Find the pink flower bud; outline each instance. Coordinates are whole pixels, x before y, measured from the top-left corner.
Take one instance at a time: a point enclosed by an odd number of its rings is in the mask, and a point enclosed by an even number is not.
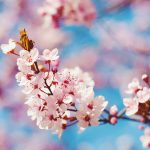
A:
[[[57,73],[58,69],[57,71],[57,67],[53,67],[52,70],[53,74]]]
[[[110,123],[114,125],[118,122],[117,118],[115,117],[111,117],[110,119]]]
[[[118,109],[116,105],[113,105],[110,109],[109,113],[110,111],[110,115],[116,116],[118,112]]]

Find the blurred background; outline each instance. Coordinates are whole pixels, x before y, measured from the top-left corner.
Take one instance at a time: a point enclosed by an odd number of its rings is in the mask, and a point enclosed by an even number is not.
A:
[[[111,105],[117,104],[120,109],[123,108],[122,98],[124,95],[124,91],[132,78],[141,76],[141,74],[145,73],[149,74],[150,70],[150,14],[150,0],[93,0],[92,2],[96,11],[96,17],[90,26],[75,24],[70,25],[62,23],[59,28],[54,28],[50,26],[44,27],[43,24],[43,18],[39,15],[38,10],[42,5],[44,1],[36,0],[0,0],[0,44],[7,43],[9,38],[18,39],[19,30],[22,28],[26,29],[30,38],[35,41],[35,46],[41,51],[46,48],[59,48],[61,59],[60,68],[65,67],[71,68],[77,66],[81,67],[85,71],[89,71],[95,82],[95,91],[96,95],[104,95]],[[139,137],[144,133],[138,129],[138,124],[124,121],[120,121],[116,126],[108,125],[102,125],[98,127],[91,127],[79,135],[76,125],[71,127],[65,131],[61,139],[58,139],[57,136],[51,134],[49,131],[41,130],[27,116],[27,108],[24,104],[25,100],[25,96],[21,93],[21,89],[17,85],[15,79],[15,75],[17,71],[16,62],[16,57],[11,57],[4,55],[0,52],[0,136],[0,150],[84,150],[143,150]]]

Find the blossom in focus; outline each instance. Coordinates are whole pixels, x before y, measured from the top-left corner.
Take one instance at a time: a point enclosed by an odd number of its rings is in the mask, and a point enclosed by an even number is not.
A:
[[[98,126],[100,122],[99,121],[99,117],[100,115],[106,107],[108,102],[104,100],[106,99],[105,98],[101,96],[97,97],[95,99],[91,100],[88,102],[85,101],[85,103],[83,102],[80,107],[78,111],[77,112],[77,119],[79,122],[79,127],[84,128],[85,128],[89,126]]]
[[[2,43],[1,48],[3,52],[3,53],[7,54],[11,52],[16,48],[16,44],[14,40],[13,39],[9,39],[9,40],[8,44],[3,44]]]
[[[34,48],[29,51],[25,50],[21,50],[19,57],[17,60],[17,64],[19,72],[15,75],[19,86],[23,87],[23,91],[27,96],[25,104],[28,105],[28,109],[27,113],[31,118],[32,120],[36,120],[37,126],[41,129],[50,130],[55,133],[60,137],[63,132],[67,127],[67,126],[75,121],[79,121],[79,127],[85,128],[90,125],[99,125],[99,117],[107,105],[108,101],[105,101],[105,98],[101,96],[94,98],[94,82],[88,73],[84,72],[78,67],[71,69],[65,68],[59,71],[56,64],[54,69],[54,62],[59,62],[58,49],[54,49],[50,51],[49,49],[45,49],[41,55],[38,50],[39,49]]]
[[[148,128],[145,128],[144,133],[144,135],[140,137],[140,139],[142,143],[144,148],[150,148],[150,127],[146,127]]]
[[[32,48],[30,52],[26,50],[21,50],[20,53],[20,57],[24,62],[27,66],[29,66],[33,65],[33,63],[37,60],[39,55],[39,51],[35,48],[33,48],[33,50]]]
[[[43,56],[42,54],[41,59],[49,61],[55,61],[59,58],[58,53],[58,49],[56,48],[50,51],[49,49],[45,49],[43,52]]]

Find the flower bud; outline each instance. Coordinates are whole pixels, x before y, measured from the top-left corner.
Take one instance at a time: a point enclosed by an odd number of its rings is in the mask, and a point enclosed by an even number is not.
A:
[[[110,111],[110,115],[116,116],[118,112],[118,109],[116,105],[113,105],[110,109],[109,113]]]
[[[117,118],[115,117],[111,117],[110,119],[110,123],[114,125],[118,122]]]

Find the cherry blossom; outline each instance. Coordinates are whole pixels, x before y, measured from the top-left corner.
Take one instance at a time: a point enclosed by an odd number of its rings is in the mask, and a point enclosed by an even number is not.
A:
[[[140,139],[143,145],[143,147],[148,148],[150,148],[150,128],[148,126],[146,129],[145,127],[144,134],[144,135],[140,137]]]
[[[43,56],[42,54],[41,59],[45,60],[49,61],[47,60],[51,61],[55,61],[59,58],[58,53],[58,49],[56,48],[50,51],[49,49],[45,49],[43,52]]]
[[[126,114],[130,116],[131,115],[132,115],[136,114],[141,115],[145,118],[147,115],[149,110],[150,100],[150,92],[149,83],[146,81],[149,81],[145,78],[148,78],[147,75],[143,75],[145,76],[144,79],[142,75],[142,79],[144,82],[141,81],[141,86],[139,80],[137,79],[133,79],[131,83],[128,84],[128,89],[130,89],[126,92],[130,95],[129,96],[128,98],[124,98],[123,101],[126,108]]]
[[[6,54],[11,52],[16,48],[16,44],[14,40],[13,39],[9,39],[9,40],[8,44],[3,44],[2,43],[1,48],[4,54],[5,53]]]
[[[135,93],[136,92],[140,89],[141,89],[141,87],[138,79],[133,79],[131,83],[128,84],[128,91],[127,89],[126,93],[131,94]]]
[[[25,61],[23,62],[28,66],[34,65],[32,64],[37,60],[39,55],[39,51],[35,48],[31,49],[29,53],[27,50],[21,50],[20,53],[20,58]]]
[[[135,98],[124,98],[123,101],[126,108],[126,113],[128,116],[133,115],[138,111],[138,100]]]
[[[139,103],[144,103],[150,100],[150,89],[146,87],[143,87],[143,89],[138,91],[137,94],[138,99]]]
[[[30,66],[28,66],[25,64],[25,60],[21,59],[23,58],[18,58],[17,61],[17,65],[19,70],[25,74],[33,74],[33,71],[32,71]]]
[[[44,26],[46,26],[46,27],[50,25],[54,27],[58,27],[59,25],[59,20],[61,17],[62,13],[61,9],[62,10],[63,5],[63,1],[59,0],[56,0],[55,2],[51,0],[46,0],[43,6],[39,8],[38,12],[39,12],[40,15],[44,17]]]
[[[16,79],[19,84],[17,85],[21,86],[25,85],[32,79],[33,75],[31,74],[25,74],[22,72],[18,72],[16,75]],[[30,80],[29,81],[29,79],[30,79]]]
[[[25,48],[29,47],[29,49],[24,49],[20,50],[17,60],[17,64],[19,72],[16,75],[17,84],[23,88],[22,92],[27,95],[27,100],[25,103],[28,107],[27,115],[31,117],[32,120],[36,120],[36,124],[41,129],[51,130],[54,133],[58,134],[58,136],[62,136],[61,135],[68,125],[75,121],[79,121],[79,127],[85,127],[93,125],[99,125],[99,118],[108,103],[105,98],[101,96],[94,98],[94,92],[93,90],[94,86],[94,82],[90,76],[87,72],[83,72],[80,68],[77,67],[72,69],[67,69],[67,68],[59,70],[57,69],[58,65],[51,62],[55,62],[59,61],[58,49],[48,50],[50,49],[45,49],[41,55],[38,50],[39,49],[34,48],[30,48],[27,44]],[[21,41],[19,45],[23,48],[25,46],[20,44],[25,41]],[[88,121],[84,120],[84,117],[90,118]],[[30,42],[28,39],[26,42]],[[25,32],[25,30],[22,31]]]
[[[91,125],[95,126],[99,125],[99,117],[100,115],[106,107],[108,102],[106,101],[105,101],[104,97],[100,96],[101,97],[97,97],[93,100],[88,101],[90,102],[86,102],[86,104],[84,103],[82,103],[77,113],[77,118],[79,122],[79,127],[84,128],[88,127],[89,126],[93,126]]]
[[[86,0],[83,2],[79,0],[74,1],[68,0],[58,0],[54,2],[55,1],[50,0],[46,0],[43,5],[44,6],[40,7],[38,11],[44,19],[44,26],[48,27],[49,26],[56,27],[54,28],[59,27],[61,21],[63,21],[67,24],[77,24],[86,25],[90,25],[92,21],[96,18],[96,10],[93,4],[92,4],[91,0]],[[87,7],[88,9],[88,10],[86,9]]]

